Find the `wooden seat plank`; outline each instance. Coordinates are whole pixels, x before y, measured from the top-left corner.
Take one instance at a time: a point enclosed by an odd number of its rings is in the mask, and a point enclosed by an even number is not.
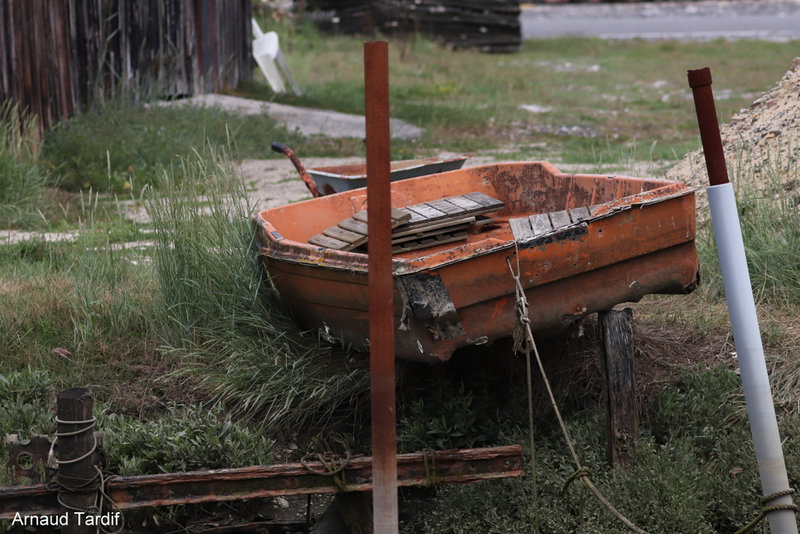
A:
[[[428,238],[421,241],[414,241],[399,245],[397,248],[393,248],[392,253],[394,254],[402,252],[410,251],[453,242],[465,240],[467,239],[467,232],[462,232],[452,235],[445,234],[437,238]]]
[[[411,206],[405,208],[406,211],[418,214],[423,217],[428,221],[432,222],[438,220],[448,217],[449,214],[424,203]]]
[[[323,231],[323,235],[332,238],[349,243],[351,249],[355,248],[363,244],[368,240],[366,235],[354,232],[335,226],[336,227],[331,227]]]
[[[411,241],[425,239],[431,237],[436,237],[441,235],[450,234],[454,232],[465,231],[473,224],[470,223],[464,223],[459,225],[451,226],[444,228],[433,230],[417,233],[402,235],[404,236],[393,237],[392,244],[396,244]]]
[[[573,223],[576,223],[586,219],[590,218],[591,215],[589,211],[589,208],[585,206],[582,206],[578,208],[574,208],[569,210],[571,219]]]
[[[572,224],[569,214],[566,210],[561,211],[555,211],[548,214],[551,220],[554,231],[564,227],[568,226]]]
[[[366,236],[368,232],[368,227],[366,223],[352,219],[353,218],[345,219],[338,223],[338,227],[342,228],[349,231],[361,234]]]
[[[449,215],[463,214],[464,209],[450,202],[446,198],[428,202],[426,202],[427,205],[446,213]]]
[[[393,238],[408,235],[417,235],[421,233],[436,230],[446,229],[452,226],[456,226],[466,224],[472,224],[476,222],[476,217],[467,217],[457,219],[434,222],[429,225],[419,226],[415,226],[411,228],[400,227],[392,235]]]
[[[501,201],[483,193],[479,192],[470,192],[462,196],[477,203],[485,207],[485,208],[500,209],[504,207],[504,203]]]
[[[532,231],[534,236],[539,236],[551,232],[553,228],[552,224],[548,215],[543,213],[544,214],[535,214],[528,217]]]
[[[391,208],[391,218],[393,227],[408,221],[412,215],[406,210],[398,208]],[[362,210],[355,213],[352,218],[361,222],[368,223],[368,214],[367,210]]]
[[[466,210],[470,210],[471,213],[473,209],[474,210],[481,210],[486,207],[479,203],[467,198],[463,195],[457,195],[459,196],[448,197],[448,201]]]
[[[322,234],[317,234],[309,239],[308,243],[316,245],[327,248],[338,250],[346,250],[350,245],[350,243],[326,236]]]
[[[465,239],[470,227],[492,223],[492,219],[481,215],[504,207],[504,203],[485,194],[477,192],[439,199],[402,208],[392,208],[393,243],[402,245],[401,251],[412,250],[441,243]],[[366,210],[361,210],[308,240],[310,244],[338,250],[349,251],[364,245],[368,239],[368,214]]]
[[[521,218],[510,219],[509,222],[515,241],[522,241],[530,239],[535,236],[532,229],[528,217],[519,217]]]

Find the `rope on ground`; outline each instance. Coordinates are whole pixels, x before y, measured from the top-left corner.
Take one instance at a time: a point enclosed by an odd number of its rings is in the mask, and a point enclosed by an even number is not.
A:
[[[508,257],[507,263],[516,287],[517,309],[519,322],[527,345],[533,352],[549,398],[571,455],[576,466],[576,471],[570,478],[581,480],[602,504],[621,522],[630,530],[639,534],[647,534],[647,532],[635,525],[615,508],[605,497],[593,483],[589,477],[587,468],[582,465],[575,449],[574,445],[560,411],[547,376],[532,333],[528,311],[528,304],[520,278],[521,272],[519,265],[519,253],[517,249],[517,272],[515,272]]]
[[[781,504],[769,505],[768,503],[785,496],[794,495],[795,489],[789,489],[770,494],[763,497],[760,500],[762,508],[754,519],[737,531],[735,534],[743,534],[750,531],[771,512],[776,511],[791,511],[796,513],[800,510],[796,504]]]

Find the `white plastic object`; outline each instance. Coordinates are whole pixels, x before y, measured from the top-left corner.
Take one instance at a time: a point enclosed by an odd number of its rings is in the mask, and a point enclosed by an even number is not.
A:
[[[284,79],[290,84],[294,93],[299,94],[298,88],[290,72],[284,56],[280,49],[278,33],[272,31],[265,33],[261,30],[257,22],[252,18],[253,48],[253,56],[271,88],[277,93],[282,93],[287,91]]]
[[[726,297],[743,386],[762,488],[765,496],[789,489],[789,485],[761,338],[733,187],[731,183],[708,186],[707,192]],[[773,534],[798,534],[794,511],[773,511],[768,514],[770,529]],[[784,505],[793,504],[791,494],[770,501],[765,505]]]

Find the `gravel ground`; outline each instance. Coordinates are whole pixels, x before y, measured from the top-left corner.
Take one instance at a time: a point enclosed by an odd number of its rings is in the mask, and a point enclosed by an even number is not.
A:
[[[798,170],[800,170],[797,161],[800,156],[800,57],[793,59],[792,68],[786,72],[776,86],[759,97],[749,108],[743,109],[733,117],[728,124],[721,126],[721,135],[730,178],[734,185],[747,191],[758,191],[760,196],[770,196],[777,199],[786,194],[791,194],[796,202],[800,203]],[[703,187],[709,183],[702,150],[698,149],[688,155],[667,173],[668,179],[679,180],[701,188],[698,192],[698,207],[701,218],[706,216],[707,204]]]

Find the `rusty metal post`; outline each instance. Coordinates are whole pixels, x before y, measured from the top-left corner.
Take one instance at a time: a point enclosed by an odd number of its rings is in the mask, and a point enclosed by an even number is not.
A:
[[[745,397],[755,452],[764,496],[762,513],[767,515],[773,534],[798,534],[797,522],[788,479],[765,359],[734,191],[728,177],[711,85],[712,81],[709,68],[688,71],[688,80],[694,94],[696,110],[711,184],[707,189],[717,250]]]
[[[384,41],[365,42],[364,51],[367,160],[368,245],[369,333],[371,393],[371,414],[373,469],[373,525],[375,534],[392,534],[398,532],[395,370],[391,233],[390,153],[388,43]]]
[[[730,182],[727,170],[713,95],[711,87],[712,82],[710,68],[706,68],[688,71],[688,80],[693,93],[696,111],[703,149],[708,171],[709,179],[711,186]]]
[[[97,443],[94,436],[93,395],[90,388],[82,387],[59,392],[57,399],[57,443],[56,454],[58,469],[56,480],[59,486],[59,500],[62,514],[66,519],[61,532],[72,534],[94,533],[96,528],[87,524],[86,517],[95,506],[99,480],[95,464],[96,456],[95,451]]]

